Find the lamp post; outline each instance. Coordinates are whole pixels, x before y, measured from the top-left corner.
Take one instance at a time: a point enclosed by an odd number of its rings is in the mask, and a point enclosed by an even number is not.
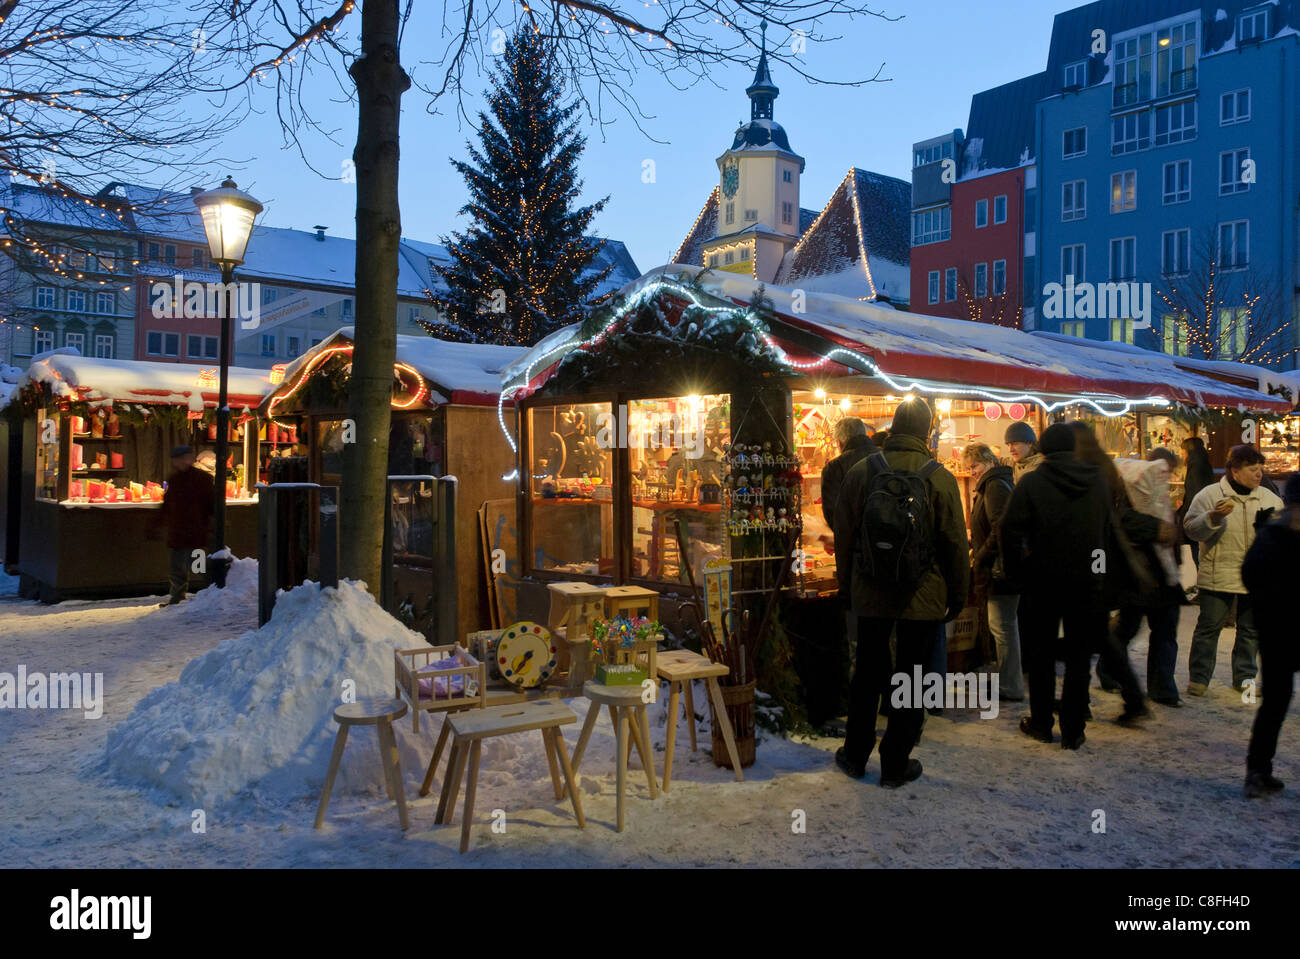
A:
[[[242,264],[256,215],[262,211],[262,205],[248,194],[239,191],[233,179],[227,177],[219,188],[196,194],[193,199],[201,215],[212,259],[221,269],[224,297],[220,345],[214,523],[215,527],[215,549],[209,567],[212,581],[223,589],[232,559],[225,554],[226,476],[229,419],[228,396],[228,376],[231,357],[232,324],[235,312],[233,274],[235,266]]]

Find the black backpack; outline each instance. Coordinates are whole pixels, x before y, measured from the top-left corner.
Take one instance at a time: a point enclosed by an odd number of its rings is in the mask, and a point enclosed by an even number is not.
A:
[[[864,568],[873,580],[908,591],[914,590],[934,562],[933,519],[929,491],[929,477],[941,467],[937,460],[930,460],[919,471],[897,470],[890,467],[883,453],[878,451],[868,459],[868,469],[871,474],[860,522],[858,549]]]

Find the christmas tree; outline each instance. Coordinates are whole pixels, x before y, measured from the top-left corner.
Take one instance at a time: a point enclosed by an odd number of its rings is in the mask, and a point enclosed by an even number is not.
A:
[[[467,143],[471,162],[451,161],[469,186],[470,200],[460,211],[474,218],[468,229],[446,242],[452,263],[432,267],[447,289],[430,292],[442,322],[422,322],[433,336],[512,345],[530,345],[562,326],[582,319],[596,300],[593,294],[613,267],[588,271],[603,242],[586,239],[583,232],[608,199],[575,209],[570,206],[582,186],[575,169],[586,142],[576,131],[577,104],[560,105],[564,84],[553,71],[546,43],[523,29],[506,43],[500,66],[492,77],[488,113],[479,112],[479,148]]]

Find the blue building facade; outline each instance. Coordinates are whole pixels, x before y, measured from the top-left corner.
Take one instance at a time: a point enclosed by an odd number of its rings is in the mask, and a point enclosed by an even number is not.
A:
[[[1098,339],[1118,340],[1181,355],[1295,368],[1300,322],[1300,0],[1250,4],[1217,0],[1200,6],[1183,0],[1101,0],[1056,16],[1048,59],[1046,95],[1037,105],[1038,204],[1033,284],[1038,296],[1031,322],[1039,329]]]

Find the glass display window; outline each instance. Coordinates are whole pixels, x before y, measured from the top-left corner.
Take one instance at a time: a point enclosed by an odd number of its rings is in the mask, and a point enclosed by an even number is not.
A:
[[[47,408],[42,413],[37,422],[36,468],[35,477],[37,498],[53,501],[58,499],[58,485],[60,454],[59,438],[63,415],[57,409]]]
[[[626,407],[632,513],[632,576],[658,582],[688,583],[689,579],[681,552],[678,533],[689,554],[685,558],[698,581],[705,562],[728,555],[729,539],[725,530],[720,488],[727,473],[725,452],[730,442],[730,396],[726,394],[633,400]]]
[[[534,569],[593,576],[614,576],[615,569],[614,504],[614,453],[619,433],[612,402],[539,406],[528,411],[527,487],[530,495],[531,565]]]
[[[1075,405],[1065,409],[1065,421],[1081,420],[1092,425],[1100,445],[1113,458],[1142,458],[1144,451],[1143,433],[1138,424],[1138,415],[1133,413],[1112,417],[1100,415],[1090,407]]]
[[[1274,475],[1285,475],[1300,470],[1300,415],[1289,415],[1279,420],[1262,422],[1259,428],[1260,448],[1266,459],[1265,470]]]

